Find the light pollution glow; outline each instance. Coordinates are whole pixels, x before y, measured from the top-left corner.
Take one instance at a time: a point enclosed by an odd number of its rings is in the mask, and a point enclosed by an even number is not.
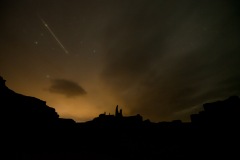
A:
[[[77,121],[85,121],[90,120],[104,112],[113,114],[116,105],[123,109],[123,115],[132,115],[141,114],[144,118],[154,121],[165,121],[177,119],[188,120],[191,113],[198,112],[202,103],[218,99],[224,99],[230,95],[240,95],[240,65],[239,61],[240,43],[240,12],[239,1],[231,0],[208,1],[176,0],[155,0],[151,1],[143,0],[117,0],[111,1],[83,0],[79,1],[71,0],[37,0],[33,1],[27,0],[0,1],[0,8],[2,24],[0,28],[0,75],[7,80],[8,87],[19,93],[36,97],[45,101],[50,107],[54,107],[61,117],[72,118]],[[47,22],[41,22],[39,15]],[[46,25],[51,27],[46,29]]]

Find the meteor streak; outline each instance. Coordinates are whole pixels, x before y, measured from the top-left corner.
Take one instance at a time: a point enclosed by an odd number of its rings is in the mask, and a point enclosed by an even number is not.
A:
[[[54,38],[56,40],[59,45],[63,50],[66,54],[69,54],[68,50],[67,50],[58,38],[51,29],[45,21],[39,16],[39,17],[43,24]]]

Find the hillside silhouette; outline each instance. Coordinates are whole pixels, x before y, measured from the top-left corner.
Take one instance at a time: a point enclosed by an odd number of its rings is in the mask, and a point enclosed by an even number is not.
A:
[[[174,120],[170,122],[162,122],[154,123],[149,120],[143,120],[142,116],[138,114],[133,116],[124,116],[122,110],[117,105],[114,115],[104,113],[90,121],[82,123],[78,123],[71,119],[66,119],[60,118],[55,109],[46,105],[46,102],[34,97],[27,96],[14,92],[6,86],[4,78],[0,77],[0,95],[1,117],[1,126],[3,151],[2,155],[8,157],[5,159],[19,159],[23,160],[38,159],[132,159],[162,159],[185,158],[197,159],[202,158],[218,158],[223,157],[232,158],[238,157],[238,139],[240,98],[237,96],[231,96],[225,100],[203,104],[203,110],[199,113],[190,115],[192,122],[183,122],[179,120]]]

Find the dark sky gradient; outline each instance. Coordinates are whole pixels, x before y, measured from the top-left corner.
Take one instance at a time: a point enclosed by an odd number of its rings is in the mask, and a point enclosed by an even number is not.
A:
[[[77,121],[84,121],[89,120],[104,112],[114,113],[114,107],[118,104],[123,110],[123,115],[130,115],[141,114],[144,118],[154,121],[167,121],[176,119],[189,120],[190,114],[201,110],[201,104],[218,99],[223,99],[232,95],[240,95],[240,2],[236,0],[151,0],[48,0],[2,0],[0,6],[0,74],[7,80],[7,84],[11,89],[24,94],[34,96],[46,101],[49,106],[54,107],[61,117],[73,118]],[[56,37],[53,36],[42,21],[45,21]],[[61,47],[57,40],[64,46],[68,53]]]

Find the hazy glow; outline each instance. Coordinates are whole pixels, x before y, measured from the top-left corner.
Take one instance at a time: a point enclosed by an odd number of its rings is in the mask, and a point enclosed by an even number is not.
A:
[[[224,99],[232,95],[240,95],[240,62],[240,35],[239,6],[237,1],[233,0],[206,1],[178,0],[136,0],[126,1],[122,0],[106,1],[99,1],[95,0],[85,1],[59,0],[55,1],[43,0],[10,0],[0,2],[1,21],[0,32],[0,73],[7,81],[7,85],[17,92],[39,98],[47,102],[49,106],[54,107],[61,117],[72,118],[78,121],[89,120],[104,112],[113,114],[115,106],[119,105],[123,110],[123,115],[133,115],[140,114],[146,119],[157,121],[178,119],[189,120],[189,115],[194,112],[198,112],[202,103],[215,99]],[[42,20],[38,19],[41,14]]]

